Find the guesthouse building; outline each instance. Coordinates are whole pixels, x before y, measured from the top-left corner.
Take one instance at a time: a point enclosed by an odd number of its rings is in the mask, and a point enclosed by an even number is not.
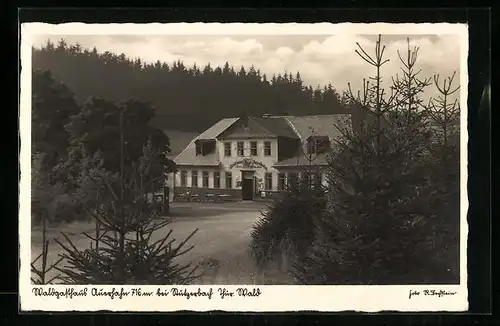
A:
[[[192,140],[182,152],[174,158],[178,167],[171,184],[174,200],[253,200],[272,196],[285,189],[289,182],[301,179],[311,180],[317,184],[326,184],[325,168],[327,167],[327,155],[334,139],[339,136],[340,130],[334,126],[351,124],[350,114],[336,114],[334,115],[299,116],[271,116],[251,117],[247,116],[222,119]]]

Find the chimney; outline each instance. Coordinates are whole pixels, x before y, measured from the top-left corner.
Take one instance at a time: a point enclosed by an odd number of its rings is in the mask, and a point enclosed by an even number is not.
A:
[[[247,127],[248,125],[249,116],[247,112],[243,113],[245,114],[242,114],[240,118],[242,122],[244,127]]]

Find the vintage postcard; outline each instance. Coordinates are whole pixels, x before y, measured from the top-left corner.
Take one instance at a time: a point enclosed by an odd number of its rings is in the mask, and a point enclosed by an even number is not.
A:
[[[468,27],[464,24],[329,24],[239,24],[199,23],[163,24],[59,24],[29,23],[21,25],[21,96],[20,101],[21,167],[19,224],[20,252],[19,298],[21,311],[233,311],[237,312],[334,311],[467,311],[467,87]]]

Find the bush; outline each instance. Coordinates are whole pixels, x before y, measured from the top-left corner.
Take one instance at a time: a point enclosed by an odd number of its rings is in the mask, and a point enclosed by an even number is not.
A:
[[[32,161],[32,223],[36,225],[40,224],[42,220],[50,224],[57,224],[61,222],[68,222],[76,220],[84,220],[89,218],[74,192],[69,192],[62,183],[54,178],[53,170],[48,167],[44,162],[45,154],[35,154]]]
[[[35,225],[39,225],[44,218],[48,224],[57,225],[62,222],[85,221],[91,220],[89,216],[85,211],[80,203],[79,204],[73,195],[56,192],[54,194],[46,190],[45,193],[36,195],[32,202],[32,223]]]
[[[82,205],[78,203],[72,195],[64,194],[55,199],[55,222],[58,223],[62,222],[85,221],[90,221],[90,217],[85,211]]]
[[[274,199],[272,203],[266,211],[262,212],[262,216],[254,225],[251,234],[250,254],[259,268],[263,268],[271,261],[283,263],[283,258],[287,259],[293,262],[301,260],[304,256],[312,243],[314,236],[314,232],[313,219],[319,215],[325,210],[326,202],[323,189],[319,188],[314,190],[307,186],[294,186],[286,192]]]

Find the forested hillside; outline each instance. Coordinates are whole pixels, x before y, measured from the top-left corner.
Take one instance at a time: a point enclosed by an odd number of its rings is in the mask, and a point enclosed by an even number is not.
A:
[[[168,129],[200,132],[223,117],[236,116],[245,113],[256,115],[267,113],[274,114],[294,114],[299,115],[343,113],[345,109],[338,93],[331,85],[318,86],[314,89],[304,84],[299,73],[279,72],[272,76],[267,76],[259,71],[258,67],[232,67],[228,62],[222,67],[213,67],[209,64],[203,67],[195,65],[191,67],[186,67],[182,61],[170,62],[143,63],[140,59],[129,58],[124,54],[106,52],[100,53],[101,49],[84,49],[79,44],[70,45],[62,40],[55,44],[49,42],[42,48],[33,48],[33,69],[50,70],[55,79],[65,84],[74,92],[77,102],[81,103],[91,96],[99,96],[112,101],[125,101],[130,99],[149,102],[154,106],[157,117],[151,123],[161,129]]]

